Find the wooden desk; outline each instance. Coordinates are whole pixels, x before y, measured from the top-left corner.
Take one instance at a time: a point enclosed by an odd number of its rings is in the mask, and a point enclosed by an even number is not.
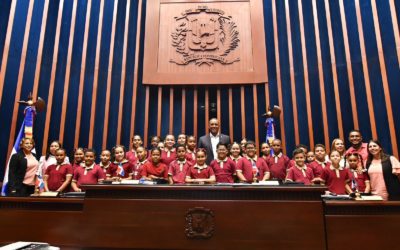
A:
[[[327,241],[327,247],[329,250],[355,249],[399,249],[399,243],[397,233],[399,231],[400,219],[400,201],[373,201],[325,201],[325,217]]]
[[[242,187],[220,186],[139,186],[117,185],[88,185],[85,199],[0,198],[0,218],[7,216],[7,220],[0,220],[0,244],[17,240],[44,241],[52,244],[78,248],[82,247],[96,249],[100,248],[161,249],[325,249],[323,206],[320,196],[326,189],[321,187],[264,187],[250,186]]]

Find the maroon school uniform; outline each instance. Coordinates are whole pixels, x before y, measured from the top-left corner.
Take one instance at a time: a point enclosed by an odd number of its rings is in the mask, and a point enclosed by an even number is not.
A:
[[[107,174],[106,172],[107,177],[114,177],[127,178],[132,175],[133,171],[133,165],[127,160],[125,160],[120,163],[118,162],[112,162],[107,170]],[[122,167],[123,171],[122,172],[120,168],[119,167],[121,163]]]
[[[82,167],[86,166],[85,165],[82,161],[80,164],[74,163],[71,165],[73,170],[74,172],[75,170],[76,169]]]
[[[216,159],[211,162],[210,165],[214,172],[216,177],[216,182],[223,183],[231,183],[235,182],[233,177],[235,173],[236,169],[236,165],[235,162],[228,157],[223,160]]]
[[[100,166],[93,164],[92,166],[88,167],[83,167],[77,168],[74,170],[73,181],[77,183],[78,188],[80,188],[83,190],[81,186],[84,184],[96,184],[100,181],[98,180],[103,180],[105,177],[104,173]]]
[[[229,157],[237,166],[238,161],[243,157],[240,156],[236,158],[232,157],[234,156],[229,156]]]
[[[62,185],[65,181],[67,177],[68,176],[72,176],[73,174],[73,170],[71,165],[69,164],[64,164],[60,165],[50,165],[46,170],[44,174],[48,176],[47,183],[47,184],[49,191],[57,191]],[[68,186],[64,189],[68,191]]]
[[[139,159],[133,167],[132,179],[134,180],[138,180],[141,179],[142,175],[141,173],[143,168],[143,165],[147,163],[149,161],[146,159],[143,161],[139,161]]]
[[[195,151],[193,151],[187,150],[186,154],[185,155],[186,160],[190,162],[193,166],[196,162],[196,160]]]
[[[312,184],[311,180],[314,179],[314,175],[312,169],[304,165],[304,167],[300,167],[296,165],[296,166],[289,169],[288,172],[286,179],[294,182],[301,182],[305,184],[306,185],[310,185]]]
[[[127,160],[132,164],[130,165],[135,165],[138,160],[137,158],[137,154],[135,150],[131,149],[133,150],[128,151],[125,156]]]
[[[159,160],[167,166],[169,166],[170,163],[175,160],[177,156],[176,153],[175,149],[169,150],[168,150],[165,148],[161,153],[161,160]]]
[[[256,175],[258,180],[262,180],[265,174],[269,172],[270,172],[268,165],[265,162],[262,158],[256,156],[253,161],[247,157],[243,157],[238,161],[237,166],[237,171],[242,173],[246,180],[246,181],[250,183],[253,182],[253,163],[255,163],[257,173]]]
[[[269,168],[271,175],[271,179],[285,180],[283,179],[285,179],[290,159],[285,155],[282,152],[277,155],[274,154],[268,159],[267,164]]]
[[[199,167],[196,163],[195,165],[190,167],[188,172],[186,176],[189,177],[191,178],[189,179],[208,179],[212,176],[215,176],[213,169],[206,165],[200,166]]]
[[[173,182],[177,184],[184,184],[185,182],[185,178],[188,171],[193,164],[187,160],[186,159],[183,161],[176,160],[170,163],[168,173],[169,176],[172,176]]]
[[[149,177],[149,175],[153,175],[160,178],[168,179],[168,168],[165,164],[160,162],[157,166],[152,163],[154,162],[149,161],[148,162],[144,164],[142,168],[141,175],[145,177]]]
[[[352,169],[348,169],[350,181],[349,185],[353,191],[356,191],[357,188],[359,192],[365,192],[366,187],[366,183],[369,182],[369,177],[366,171],[361,174],[358,174],[357,171],[356,171]]]
[[[103,165],[102,161],[101,163],[100,161],[99,165],[103,171],[104,175],[106,176],[107,171],[111,164],[111,162],[108,163],[108,165]]]
[[[327,168],[329,168],[331,165],[331,163],[327,161],[325,162],[320,162],[317,160],[316,160],[312,162],[307,165],[313,170],[314,175],[316,178],[320,178],[324,169]]]
[[[346,169],[341,169],[343,168],[336,169],[332,166],[328,167],[324,169],[321,177],[325,182],[327,187],[330,192],[338,194],[346,194],[345,184],[349,182],[350,181],[349,176],[348,170]]]

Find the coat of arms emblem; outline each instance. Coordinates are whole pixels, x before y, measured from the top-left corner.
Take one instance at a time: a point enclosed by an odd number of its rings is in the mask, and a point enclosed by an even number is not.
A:
[[[214,216],[213,212],[209,209],[198,207],[189,210],[186,215],[186,227],[185,231],[188,238],[195,239],[207,239],[213,236],[214,230]]]
[[[231,64],[240,60],[240,58],[230,56],[231,52],[237,48],[239,43],[239,32],[236,30],[237,26],[233,21],[231,16],[225,16],[224,10],[209,8],[206,6],[200,6],[195,9],[189,9],[183,12],[180,17],[174,17],[177,22],[177,26],[172,33],[172,44],[178,54],[179,58],[170,59],[170,63],[175,63],[179,65],[186,65],[193,62],[197,65],[206,64],[210,66],[217,62],[224,64]]]

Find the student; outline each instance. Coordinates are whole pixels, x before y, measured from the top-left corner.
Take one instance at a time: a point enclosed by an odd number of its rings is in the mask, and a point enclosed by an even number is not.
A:
[[[336,151],[331,151],[330,155],[331,165],[330,167],[326,167],[323,171],[321,177],[321,181],[327,185],[329,192],[341,195],[352,192],[349,184],[350,180],[348,170],[340,167],[339,162],[340,164],[340,153]]]
[[[290,159],[285,155],[282,152],[281,144],[281,140],[277,139],[274,139],[271,146],[273,150],[273,154],[268,160],[267,164],[270,170],[272,179],[285,180]]]
[[[206,163],[206,153],[205,149],[201,148],[199,148],[196,153],[196,164],[190,167],[186,175],[185,182],[188,183],[197,183],[201,184],[208,183],[215,183],[216,179],[215,175],[212,169]]]
[[[182,145],[186,145],[187,143],[187,136],[184,134],[179,134],[177,138],[177,144]]]
[[[331,151],[335,150],[339,152],[341,156],[340,166],[343,167],[349,167],[345,165],[345,155],[346,149],[343,140],[339,138],[337,138],[332,141],[331,150]]]
[[[391,199],[400,199],[400,182],[399,178],[400,174],[400,164],[397,158],[393,156],[388,155],[384,153],[382,146],[380,142],[376,140],[370,140],[367,146],[368,150],[368,154],[366,167],[370,178],[371,190],[372,194],[381,196],[384,200]]]
[[[192,135],[191,135],[187,137],[187,142],[186,149],[187,147],[186,160],[188,161],[193,165],[195,164],[196,160],[195,156],[196,148],[196,137]]]
[[[256,152],[256,147],[254,142],[248,141],[246,145],[246,157],[242,157],[237,164],[237,175],[240,181],[250,183],[258,181],[264,181],[270,178],[270,171],[268,166],[262,158],[257,157]]]
[[[192,165],[186,158],[186,149],[185,145],[178,144],[176,147],[177,159],[170,163],[168,170],[168,176],[169,184],[184,184],[185,182],[185,178],[188,170]]]
[[[45,156],[41,156],[39,160],[39,166],[37,175],[42,175],[43,177],[45,173],[48,166],[52,165],[57,164],[57,159],[56,161],[55,155],[57,150],[62,147],[60,142],[58,141],[52,141],[50,145],[49,145]],[[67,157],[65,157],[65,163],[69,163],[69,158]]]
[[[133,180],[139,180],[141,177],[141,172],[144,165],[145,164],[148,162],[147,157],[147,152],[144,147],[140,146],[136,149],[137,156],[137,160],[133,168],[133,172],[132,177]]]
[[[362,160],[361,156],[357,153],[351,153],[347,155],[346,156],[346,162],[348,163],[349,167],[349,176],[351,181],[349,185],[350,185],[352,192],[370,193],[370,184],[369,177],[367,173],[368,172],[363,172],[359,173],[358,168],[362,167]]]
[[[236,142],[233,142],[230,146],[229,148],[230,158],[237,164],[238,160],[242,158],[241,153],[240,145]]]
[[[83,148],[80,147],[74,150],[73,161],[72,167],[74,171],[78,168],[80,167],[84,167],[85,163],[84,162],[84,156],[85,152]]]
[[[164,141],[165,147],[163,151],[162,149],[161,156],[161,162],[165,164],[167,166],[169,166],[170,163],[176,159],[176,154],[174,146],[175,144],[175,139],[174,135],[170,134],[165,137],[165,143]]]
[[[126,159],[133,165],[136,163],[137,159],[137,153],[136,151],[138,147],[142,146],[143,142],[141,136],[139,135],[134,135],[132,139],[132,148],[130,151],[126,152]]]
[[[236,170],[236,165],[228,156],[228,147],[226,144],[218,143],[217,146],[217,159],[213,160],[210,164],[210,166],[215,174],[216,178],[216,182],[221,183],[233,183],[234,181],[234,177]]]
[[[157,145],[162,141],[160,137],[158,136],[151,136],[150,143],[150,148],[154,148],[159,146]]]
[[[246,149],[247,139],[245,138],[243,138],[240,142],[241,156],[244,157],[246,156]]]
[[[313,151],[309,151],[306,156],[306,163],[309,164],[315,161],[315,155]]]
[[[158,143],[156,147],[162,150],[162,152],[165,148],[165,146],[164,141],[163,143],[162,141]]]
[[[96,155],[94,150],[92,149],[88,149],[85,151],[84,158],[84,165],[83,167],[79,167],[74,170],[74,172],[71,185],[73,190],[76,192],[80,192],[84,191],[84,189],[81,185],[96,184],[104,180],[105,176],[103,171],[100,166],[96,165],[95,163],[95,159]]]
[[[299,144],[297,145],[296,145],[295,149],[299,149],[303,150],[303,151],[305,154],[306,156],[309,150],[308,146],[307,146],[303,144]],[[288,164],[287,169],[288,170],[293,167],[296,165],[294,164],[296,164],[294,159],[290,159]]]
[[[315,177],[321,177],[322,173],[325,168],[329,168],[331,164],[330,162],[326,160],[326,153],[325,146],[321,144],[316,144],[314,149],[315,155],[315,161],[309,164],[309,166],[313,171]]]
[[[268,143],[267,142],[263,142],[261,145],[261,156],[265,161],[268,165],[268,163],[267,163],[271,155],[270,156],[271,150],[271,149]]]
[[[107,179],[111,179],[114,180],[119,181],[123,179],[132,179],[133,171],[133,165],[126,158],[125,147],[121,145],[118,145],[113,148],[112,153],[112,162],[110,166],[107,171],[106,175]]]
[[[289,182],[298,182],[303,183],[306,185],[310,185],[313,183],[314,179],[314,175],[312,169],[306,166],[305,161],[305,155],[304,151],[300,149],[296,149],[293,153],[293,158],[295,161],[295,166],[289,169],[286,177],[286,181]]]
[[[161,150],[158,148],[153,148],[151,151],[151,161],[149,161],[143,165],[141,173],[142,177],[142,179],[160,182],[165,182],[165,184],[168,180],[168,168],[165,164],[161,162]]]
[[[108,169],[111,164],[111,152],[108,150],[106,149],[102,151],[100,157],[100,161],[99,165],[102,169],[105,175],[106,175]]]
[[[70,164],[65,162],[66,154],[65,149],[59,148],[56,152],[55,158],[56,156],[57,163],[49,166],[46,170],[46,172],[43,178],[46,193],[47,192],[51,191],[56,192],[64,192],[69,186],[71,182],[73,174],[73,170]]]

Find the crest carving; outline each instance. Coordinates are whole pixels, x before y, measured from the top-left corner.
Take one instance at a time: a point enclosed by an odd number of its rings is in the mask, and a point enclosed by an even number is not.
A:
[[[185,232],[187,237],[191,239],[207,239],[212,237],[214,232],[214,216],[213,212],[209,209],[204,208],[200,207],[195,207],[197,208],[189,209],[186,215],[186,225]]]
[[[170,59],[170,63],[175,63],[179,65],[186,65],[192,62],[199,66],[203,64],[212,65],[216,62],[223,64],[231,64],[240,60],[240,58],[231,56],[231,52],[237,48],[240,42],[236,24],[232,20],[232,16],[226,16],[224,11],[219,9],[209,8],[206,6],[199,6],[198,8],[185,10],[180,17],[174,17],[177,22],[177,26],[172,33],[172,45],[177,53],[177,58]]]

